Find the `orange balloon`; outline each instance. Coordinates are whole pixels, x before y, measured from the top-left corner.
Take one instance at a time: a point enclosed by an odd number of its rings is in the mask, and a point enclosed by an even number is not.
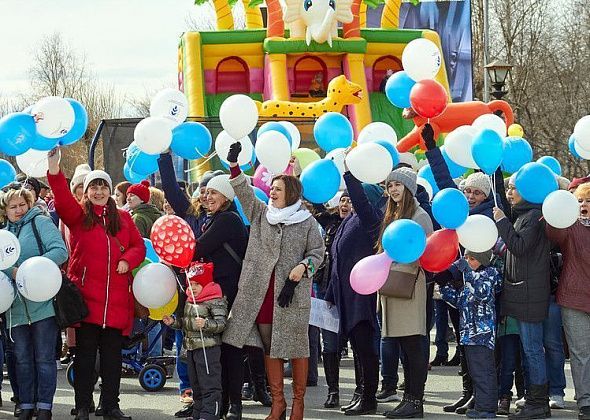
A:
[[[455,230],[447,229],[443,229],[435,232],[427,238],[427,243],[426,248],[422,256],[419,260],[421,265],[424,270],[435,273],[441,272],[449,268],[457,257],[459,246],[458,236]]]

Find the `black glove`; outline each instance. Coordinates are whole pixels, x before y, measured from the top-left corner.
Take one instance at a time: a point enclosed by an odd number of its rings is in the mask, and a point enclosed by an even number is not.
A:
[[[277,301],[280,307],[284,308],[289,306],[292,302],[295,290],[295,289],[299,283],[291,280],[287,279],[278,297]]]
[[[445,286],[446,285],[451,281],[452,281],[453,277],[450,271],[446,270],[441,272],[434,275],[433,278],[434,282],[440,286],[441,287]]]
[[[448,284],[455,289],[458,290],[462,289],[464,287],[464,283],[463,276],[459,277],[459,278],[451,280]]]
[[[423,139],[426,146],[427,150],[432,150],[436,148],[437,147],[436,142],[434,138],[434,131],[432,127],[429,123],[426,123],[423,128],[421,133],[422,139]]]
[[[230,147],[227,157],[227,161],[230,163],[237,163],[238,161],[238,157],[241,151],[242,151],[242,147],[240,142],[234,142]]]

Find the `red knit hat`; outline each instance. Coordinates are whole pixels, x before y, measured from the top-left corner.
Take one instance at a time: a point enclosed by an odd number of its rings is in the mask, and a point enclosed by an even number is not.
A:
[[[186,273],[187,279],[189,283],[197,283],[204,287],[209,283],[213,282],[213,263],[208,263],[194,262],[187,268]]]
[[[148,180],[144,180],[139,184],[134,184],[129,187],[126,194],[132,194],[136,195],[139,199],[145,203],[148,203],[150,199],[150,189],[149,191],[150,184]]]

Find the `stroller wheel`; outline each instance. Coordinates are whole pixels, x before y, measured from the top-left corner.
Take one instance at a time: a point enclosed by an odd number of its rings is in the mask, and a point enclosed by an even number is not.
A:
[[[166,380],[166,371],[161,366],[154,364],[148,364],[140,371],[139,376],[139,380],[140,384],[146,391],[151,392],[155,392],[161,390],[165,386]]]
[[[72,360],[68,366],[66,370],[66,376],[67,380],[71,387],[74,387],[74,379],[75,375],[74,368],[74,363]],[[98,381],[99,376],[98,372],[95,369],[93,381],[95,385]]]

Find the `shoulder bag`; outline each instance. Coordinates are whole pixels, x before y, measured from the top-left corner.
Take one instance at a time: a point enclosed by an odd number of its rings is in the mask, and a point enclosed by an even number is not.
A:
[[[418,264],[401,264],[393,262],[391,265],[388,277],[385,283],[378,292],[383,296],[393,298],[408,299],[412,299],[414,294],[415,286],[422,269]]]

